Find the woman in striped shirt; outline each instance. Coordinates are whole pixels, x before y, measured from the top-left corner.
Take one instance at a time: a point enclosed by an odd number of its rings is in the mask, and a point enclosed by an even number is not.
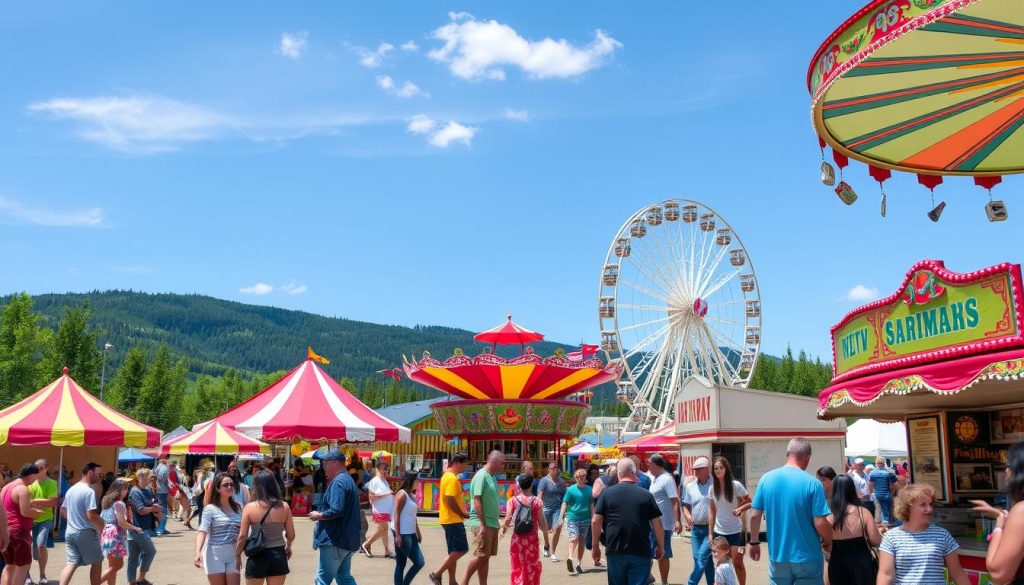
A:
[[[877,585],[947,585],[943,569],[948,570],[949,580],[958,585],[970,585],[970,581],[960,564],[958,552],[959,545],[947,530],[931,523],[935,491],[929,484],[910,484],[898,493],[894,508],[895,516],[904,522],[901,526],[889,530],[884,534],[879,550],[879,569]]]
[[[233,477],[225,473],[218,473],[206,491],[201,522],[196,538],[195,563],[196,568],[204,568],[210,585],[240,585],[240,569],[236,563],[235,546],[239,534],[241,522],[241,508],[234,497],[237,486]]]

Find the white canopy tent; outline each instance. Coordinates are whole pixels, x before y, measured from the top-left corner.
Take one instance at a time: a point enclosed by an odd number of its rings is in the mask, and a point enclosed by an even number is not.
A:
[[[908,457],[906,428],[903,422],[884,423],[871,419],[860,419],[847,428],[845,453],[847,457],[882,457],[887,458]]]

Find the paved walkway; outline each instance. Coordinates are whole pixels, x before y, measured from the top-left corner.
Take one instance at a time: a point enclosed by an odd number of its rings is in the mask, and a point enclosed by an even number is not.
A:
[[[152,569],[147,578],[155,585],[202,585],[207,583],[204,573],[193,566],[195,533],[184,530],[181,523],[171,522],[174,533],[155,540],[158,553]],[[311,547],[312,523],[304,518],[296,518],[297,536],[290,565],[292,571],[286,583],[312,585],[316,567],[316,556]],[[375,545],[373,560],[359,554],[353,561],[353,574],[360,585],[390,585],[395,564],[392,560],[384,559],[382,546],[378,541]],[[604,570],[593,566],[587,555],[584,560],[585,574],[570,576],[563,561],[556,563],[544,559],[542,584],[601,585],[607,583]],[[413,582],[419,585],[430,585],[426,573],[438,565],[445,555],[444,535],[435,517],[420,517],[426,566]],[[669,582],[673,585],[685,583],[692,566],[689,537],[676,537],[671,541],[674,552]],[[492,585],[504,585],[509,583],[508,535],[499,542],[499,555],[492,559],[488,583]],[[50,556],[47,576],[55,585],[65,560],[64,543],[57,543]],[[767,583],[767,564],[765,560],[755,564],[747,559],[748,583],[752,585]],[[89,585],[88,576],[84,568],[80,568],[72,581],[72,585]],[[563,538],[559,544],[558,556],[563,559],[569,543]],[[117,584],[128,583],[123,569],[118,576]],[[31,576],[37,578],[37,565],[33,564]],[[460,578],[466,562],[465,557],[460,563]]]

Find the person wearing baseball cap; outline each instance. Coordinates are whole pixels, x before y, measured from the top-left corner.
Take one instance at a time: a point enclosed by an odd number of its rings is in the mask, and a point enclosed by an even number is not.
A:
[[[319,564],[315,577],[315,585],[328,585],[333,582],[342,583],[353,583],[351,572],[351,558],[359,548],[360,512],[358,490],[350,475],[345,472],[345,456],[339,449],[332,449],[321,457],[321,462],[328,481],[328,486],[321,499],[320,510],[309,513],[309,519],[316,522],[313,537],[313,548],[319,552]]]
[[[711,553],[709,534],[710,510],[709,499],[712,495],[713,481],[710,474],[710,460],[702,455],[694,461],[691,467],[695,478],[683,487],[681,502],[686,525],[691,532],[691,544],[694,567],[688,579],[688,585],[697,585],[704,574],[708,585],[715,585],[715,569]]]
[[[873,514],[875,513],[875,506],[872,492],[865,466],[864,458],[858,457],[854,460],[854,464],[848,473],[854,482],[855,488],[860,499],[862,506],[867,509]]]

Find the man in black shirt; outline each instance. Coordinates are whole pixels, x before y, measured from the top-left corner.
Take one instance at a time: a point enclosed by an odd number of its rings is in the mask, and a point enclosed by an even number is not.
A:
[[[608,561],[608,585],[646,585],[652,566],[650,555],[650,534],[654,534],[656,538],[656,549],[654,558],[660,559],[664,551],[664,531],[659,520],[661,513],[652,494],[637,485],[635,464],[630,459],[620,459],[617,464],[617,483],[603,490],[597,501],[592,522],[592,533],[593,559],[597,565],[601,556],[599,542],[600,536],[604,531]]]

